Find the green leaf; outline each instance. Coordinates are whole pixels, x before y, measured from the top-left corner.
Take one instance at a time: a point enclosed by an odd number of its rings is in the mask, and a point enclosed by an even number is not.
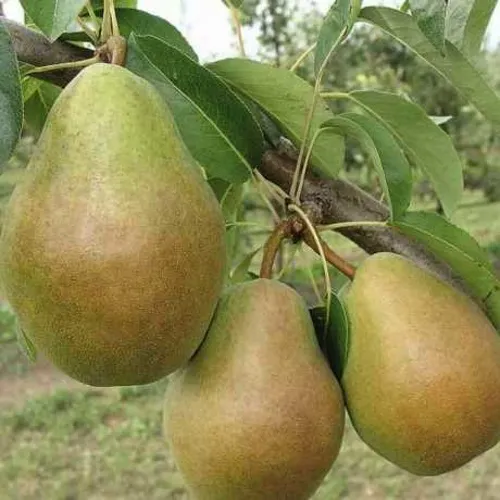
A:
[[[49,111],[62,90],[60,88],[47,82],[38,81],[39,84],[34,92],[33,92],[25,103],[25,125],[29,132],[36,137],[40,135],[47,118]]]
[[[461,198],[463,190],[463,177],[461,160],[454,147],[450,137],[426,115],[425,111],[415,104],[397,95],[383,92],[371,91],[354,91],[350,95],[355,101],[385,125],[398,140],[413,163],[429,176],[447,215],[451,214],[456,208]]]
[[[223,78],[240,92],[258,104],[276,123],[296,147],[300,148],[304,134],[306,118],[313,100],[313,89],[307,82],[288,70],[245,59],[226,59],[207,65],[208,68]],[[312,164],[318,172],[326,176],[335,177],[343,164],[344,156],[344,141],[342,137],[319,137],[313,150]],[[316,132],[324,121],[328,120],[333,115],[323,100],[319,99],[311,129],[312,135]]]
[[[432,44],[439,52],[444,54],[445,48],[445,23],[447,7],[447,0],[410,0],[410,7],[412,12],[412,16],[416,19],[418,25],[422,32]]]
[[[0,167],[10,158],[17,143],[22,129],[23,117],[23,103],[20,77],[16,55],[15,55],[9,34],[0,18]]]
[[[470,57],[474,57],[479,52],[494,10],[497,4],[497,0],[448,0],[448,9],[446,23],[446,36],[449,41],[454,44],[456,48],[460,50]]]
[[[326,307],[319,307],[310,309],[311,316],[315,329],[317,339],[324,354],[328,361],[331,368],[338,380],[341,380],[343,371],[346,364],[349,348],[349,321],[346,309],[338,295],[333,292],[330,307],[330,320],[328,325],[328,329],[325,336]]]
[[[451,42],[446,42],[446,58],[427,40],[412,17],[396,10],[382,7],[365,7],[360,14],[361,19],[378,26],[407,46],[422,58],[439,73],[443,76],[490,121],[500,131],[500,99],[488,82],[492,79],[482,74]]]
[[[251,171],[260,161],[263,150],[263,138],[259,127],[253,116],[244,104],[225,83],[210,71],[197,63],[172,46],[155,37],[147,36],[137,36],[132,34],[129,40],[127,68],[152,83],[170,106],[183,139],[194,158],[205,168],[209,176],[223,179],[231,183],[241,183],[248,179]]]
[[[174,47],[187,56],[198,62],[198,56],[194,50],[177,28],[165,20],[159,17],[140,10],[132,9],[117,9],[117,17],[121,34],[128,38],[132,32],[139,36],[150,35],[155,37]]]
[[[353,24],[353,21],[350,16],[351,8],[351,0],[336,0],[327,13],[324,19],[318,36],[314,58],[315,75],[318,77],[333,53],[340,43],[346,36]]]
[[[30,77],[24,77],[22,80],[22,88],[23,102],[25,102],[36,93],[40,86],[42,81],[38,79]]]
[[[389,202],[392,216],[395,220],[408,210],[411,201],[412,191],[412,178],[410,165],[406,157],[392,134],[385,126],[370,115],[363,115],[355,113],[346,113],[341,115],[354,122],[365,130],[370,136],[378,152],[381,162],[383,172],[379,172],[379,175],[383,175],[382,184],[385,188],[386,197]]]
[[[423,244],[439,258],[448,263],[455,273],[461,277],[478,300],[482,302],[495,326],[500,329],[500,319],[498,307],[498,295],[500,291],[500,282],[496,276],[489,260],[486,254],[469,234],[455,226],[437,214],[422,212],[406,213],[401,219],[390,224],[405,234]]]
[[[137,7],[138,1],[136,0],[114,0],[115,8],[130,8],[134,9]],[[91,3],[94,10],[102,10],[104,6],[104,0],[91,0]]]
[[[259,247],[254,250],[245,256],[232,272],[230,278],[230,284],[234,284],[246,281],[253,279],[252,275],[249,272],[250,267],[254,258],[262,249],[262,247]]]
[[[385,194],[390,203],[391,214],[391,218],[401,215],[405,211],[409,204],[410,198],[410,193],[405,192],[404,197],[400,197],[399,185],[393,185],[392,182],[391,172],[387,177],[377,147],[369,131],[363,126],[363,122],[359,123],[355,114],[341,115],[329,120],[323,124],[322,130],[331,131],[336,134],[353,138],[360,144],[361,148],[365,151],[375,167]],[[376,134],[378,133],[378,139],[388,140],[393,140],[391,134],[387,131],[375,121],[374,121],[378,129],[374,129]],[[396,143],[396,149],[399,149]],[[350,118],[354,115],[354,119]]]
[[[234,8],[239,9],[244,2],[244,0],[222,0],[225,5],[229,7],[231,4]]]
[[[24,353],[31,362],[35,362],[37,359],[37,350],[33,343],[21,327],[17,321],[15,328],[19,346]]]
[[[484,302],[485,304],[487,313],[489,318],[492,323],[497,329],[500,333],[500,288],[498,285],[491,293]]]
[[[77,17],[79,13],[85,4],[85,0],[21,0],[21,3],[26,13],[34,24],[52,41],[56,40]]]

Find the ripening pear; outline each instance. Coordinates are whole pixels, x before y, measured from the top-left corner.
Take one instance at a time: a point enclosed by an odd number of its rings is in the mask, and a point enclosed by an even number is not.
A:
[[[200,500],[219,500],[308,499],[319,486],[338,454],[344,429],[344,407],[340,389],[317,343],[311,319],[303,299],[290,287],[275,281],[261,279],[232,287],[222,297],[207,335],[200,349],[188,365],[173,376],[167,392],[164,419],[166,433],[176,462],[194,498]]]
[[[367,258],[358,269],[353,282],[344,297],[350,321],[348,354],[341,381],[349,413],[357,432],[370,447],[398,466],[418,475],[436,475],[458,468],[496,444],[500,438],[500,337],[479,307],[469,298],[401,256],[388,253],[379,253]]]
[[[187,361],[199,346],[211,320],[222,285],[225,256],[223,219],[219,207],[198,166],[190,156],[180,139],[169,110],[151,85],[122,67],[106,64],[95,64],[81,72],[63,91],[51,110],[34,155],[29,164],[26,178],[15,190],[6,213],[0,244],[0,276],[5,294],[17,314],[23,333],[59,368],[79,381],[96,386],[128,385],[149,383],[169,374]]]

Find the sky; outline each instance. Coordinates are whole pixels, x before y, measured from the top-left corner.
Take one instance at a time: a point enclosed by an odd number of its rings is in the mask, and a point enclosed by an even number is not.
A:
[[[184,34],[200,57],[204,61],[237,55],[235,45],[234,36],[231,29],[228,11],[222,0],[139,0],[139,8],[164,18],[173,24]],[[489,43],[495,45],[500,42],[500,3],[494,14],[489,31]],[[18,0],[3,0],[5,14],[10,18],[22,21],[23,17],[22,10]],[[256,34],[251,31],[245,31],[245,43],[247,51],[250,56],[255,55],[257,50]],[[362,5],[381,5],[396,6],[400,4],[402,0],[365,0]],[[332,0],[317,0],[318,6],[326,11],[333,2]],[[299,0],[304,10],[310,4],[310,0]]]

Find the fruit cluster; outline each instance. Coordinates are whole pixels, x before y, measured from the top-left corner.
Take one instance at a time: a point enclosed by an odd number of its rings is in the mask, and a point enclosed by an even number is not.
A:
[[[345,406],[361,438],[382,456],[416,475],[435,475],[455,469],[496,444],[500,438],[500,337],[478,306],[470,299],[402,257],[382,252],[363,261],[342,297],[350,322],[343,366],[330,366],[318,343],[310,314],[301,296],[281,282],[261,278],[222,290],[225,271],[224,221],[215,197],[182,143],[166,105],[150,85],[119,66],[96,64],[83,71],[63,92],[52,109],[23,183],[16,188],[5,217],[0,244],[0,278],[24,335],[60,369],[86,384],[101,386],[146,384],[171,374],[164,414],[165,430],[178,466],[195,498],[203,500],[307,499],[314,493],[338,455],[343,437]]]

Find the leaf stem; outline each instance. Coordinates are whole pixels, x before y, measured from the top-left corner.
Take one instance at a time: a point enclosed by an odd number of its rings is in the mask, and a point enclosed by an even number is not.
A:
[[[299,206],[292,204],[288,207],[290,211],[297,213],[304,222],[307,227],[307,230],[303,236],[310,237],[316,243],[316,247],[321,258],[325,280],[326,296],[326,308],[327,320],[325,321],[324,332],[323,331],[325,340],[328,332],[332,294],[332,286],[327,264],[327,257],[321,244],[321,240],[311,221],[307,215]]]
[[[323,133],[324,129],[320,128],[315,133],[310,142],[306,156],[304,160],[304,165],[308,165],[311,157],[314,146],[321,133]],[[303,168],[300,177],[296,193],[297,193],[297,199],[301,200],[300,199],[307,172],[307,168]]]
[[[226,228],[235,227],[251,227],[259,229],[266,231],[269,231],[269,227],[268,227],[263,224],[256,223],[252,222],[236,221],[232,221],[234,222],[227,222],[225,225]]]
[[[112,32],[112,36],[116,37],[120,37],[120,31],[115,8],[114,0],[110,0],[110,10],[111,20]]]
[[[66,69],[74,69],[86,67],[96,63],[100,61],[99,54],[91,58],[82,60],[56,64],[52,65],[44,66],[37,67],[24,72],[23,77],[33,74],[42,73],[59,70]]]
[[[107,41],[112,34],[111,10],[111,4],[112,0],[104,0],[103,5],[104,10],[103,11],[102,21],[101,36],[100,40],[104,45]]]
[[[285,238],[289,237],[291,233],[291,224],[290,220],[284,220],[278,224],[265,244],[263,258],[260,271],[260,277],[262,278],[271,279],[273,266],[278,252],[282,242]]]
[[[294,72],[298,69],[305,59],[313,52],[316,47],[316,43],[314,43],[302,53],[292,65],[289,70],[289,71]]]
[[[239,52],[241,57],[246,58],[246,54],[241,22],[238,9],[233,5],[232,0],[227,0],[230,9],[232,20],[237,37],[238,41]]]
[[[341,99],[354,100],[348,93],[340,92],[332,92],[329,91],[325,92],[321,92],[320,95],[322,98],[337,99]]]
[[[318,226],[318,231],[331,230],[335,231],[339,229],[357,227],[387,227],[387,221],[355,221],[353,222],[349,222],[337,223],[326,225]]]
[[[297,187],[301,174],[302,168],[306,168],[308,166],[302,167],[309,135],[312,127],[312,122],[318,98],[321,82],[317,79],[314,88],[312,102],[307,116],[300,150],[290,190],[290,197],[297,202]]]

